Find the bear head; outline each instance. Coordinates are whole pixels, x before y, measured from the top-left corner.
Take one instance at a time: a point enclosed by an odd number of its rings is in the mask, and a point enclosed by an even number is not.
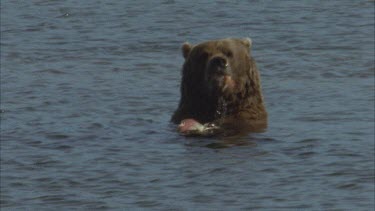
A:
[[[222,117],[238,113],[242,110],[251,110],[251,106],[263,105],[260,84],[259,74],[256,68],[255,62],[251,55],[250,49],[253,41],[249,38],[238,39],[232,38],[204,42],[197,45],[192,45],[186,42],[182,46],[182,53],[185,60],[182,71],[181,92],[181,97],[179,106],[171,120],[177,123],[185,118],[194,118],[203,123],[213,121]]]

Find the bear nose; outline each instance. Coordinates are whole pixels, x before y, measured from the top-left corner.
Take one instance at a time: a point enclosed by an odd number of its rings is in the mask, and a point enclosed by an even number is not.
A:
[[[224,68],[228,66],[228,64],[225,58],[218,56],[213,58],[212,58],[210,63],[211,63],[212,66],[217,67]]]

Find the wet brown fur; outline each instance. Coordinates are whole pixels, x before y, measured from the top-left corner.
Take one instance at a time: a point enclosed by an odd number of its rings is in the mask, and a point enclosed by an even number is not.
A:
[[[230,38],[226,39],[210,41],[199,44],[195,46],[185,43],[182,47],[182,52],[185,59],[182,70],[182,78],[180,90],[181,96],[178,108],[174,113],[171,120],[175,123],[180,123],[182,119],[192,118],[202,123],[212,122],[230,125],[244,125],[251,130],[257,131],[259,129],[265,128],[267,124],[267,115],[262,94],[260,77],[255,61],[250,54],[251,40],[247,39],[237,39]],[[207,62],[215,56],[219,56],[225,58],[228,62],[232,73],[232,77],[236,85],[235,89],[225,93],[220,93],[216,95],[208,94],[208,86],[205,77],[207,73]],[[221,105],[223,100],[226,106]]]

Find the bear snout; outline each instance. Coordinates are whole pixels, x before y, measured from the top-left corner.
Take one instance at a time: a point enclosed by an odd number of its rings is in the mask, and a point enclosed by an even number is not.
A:
[[[228,61],[225,57],[221,56],[215,56],[211,58],[208,63],[208,67],[210,74],[216,74],[225,75],[230,74],[230,70]]]
[[[215,56],[217,57],[213,57],[210,61],[210,65],[217,67],[223,68],[227,66],[228,64],[227,65],[227,60],[224,58],[220,56]]]

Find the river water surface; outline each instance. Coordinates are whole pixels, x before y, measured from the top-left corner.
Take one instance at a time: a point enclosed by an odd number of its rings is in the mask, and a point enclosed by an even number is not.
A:
[[[101,209],[134,210],[140,209],[163,210],[374,210],[374,1],[363,0],[263,1],[182,1],[176,0],[154,1],[71,1],[36,0],[28,1],[1,0],[1,210],[69,210],[75,208],[82,210]],[[178,104],[181,66],[183,62],[180,47],[184,41],[195,43],[218,38],[250,36],[253,41],[252,51],[261,73],[264,96],[269,114],[269,126],[266,132],[239,137],[218,138],[186,138],[176,133],[175,126],[168,121]]]

